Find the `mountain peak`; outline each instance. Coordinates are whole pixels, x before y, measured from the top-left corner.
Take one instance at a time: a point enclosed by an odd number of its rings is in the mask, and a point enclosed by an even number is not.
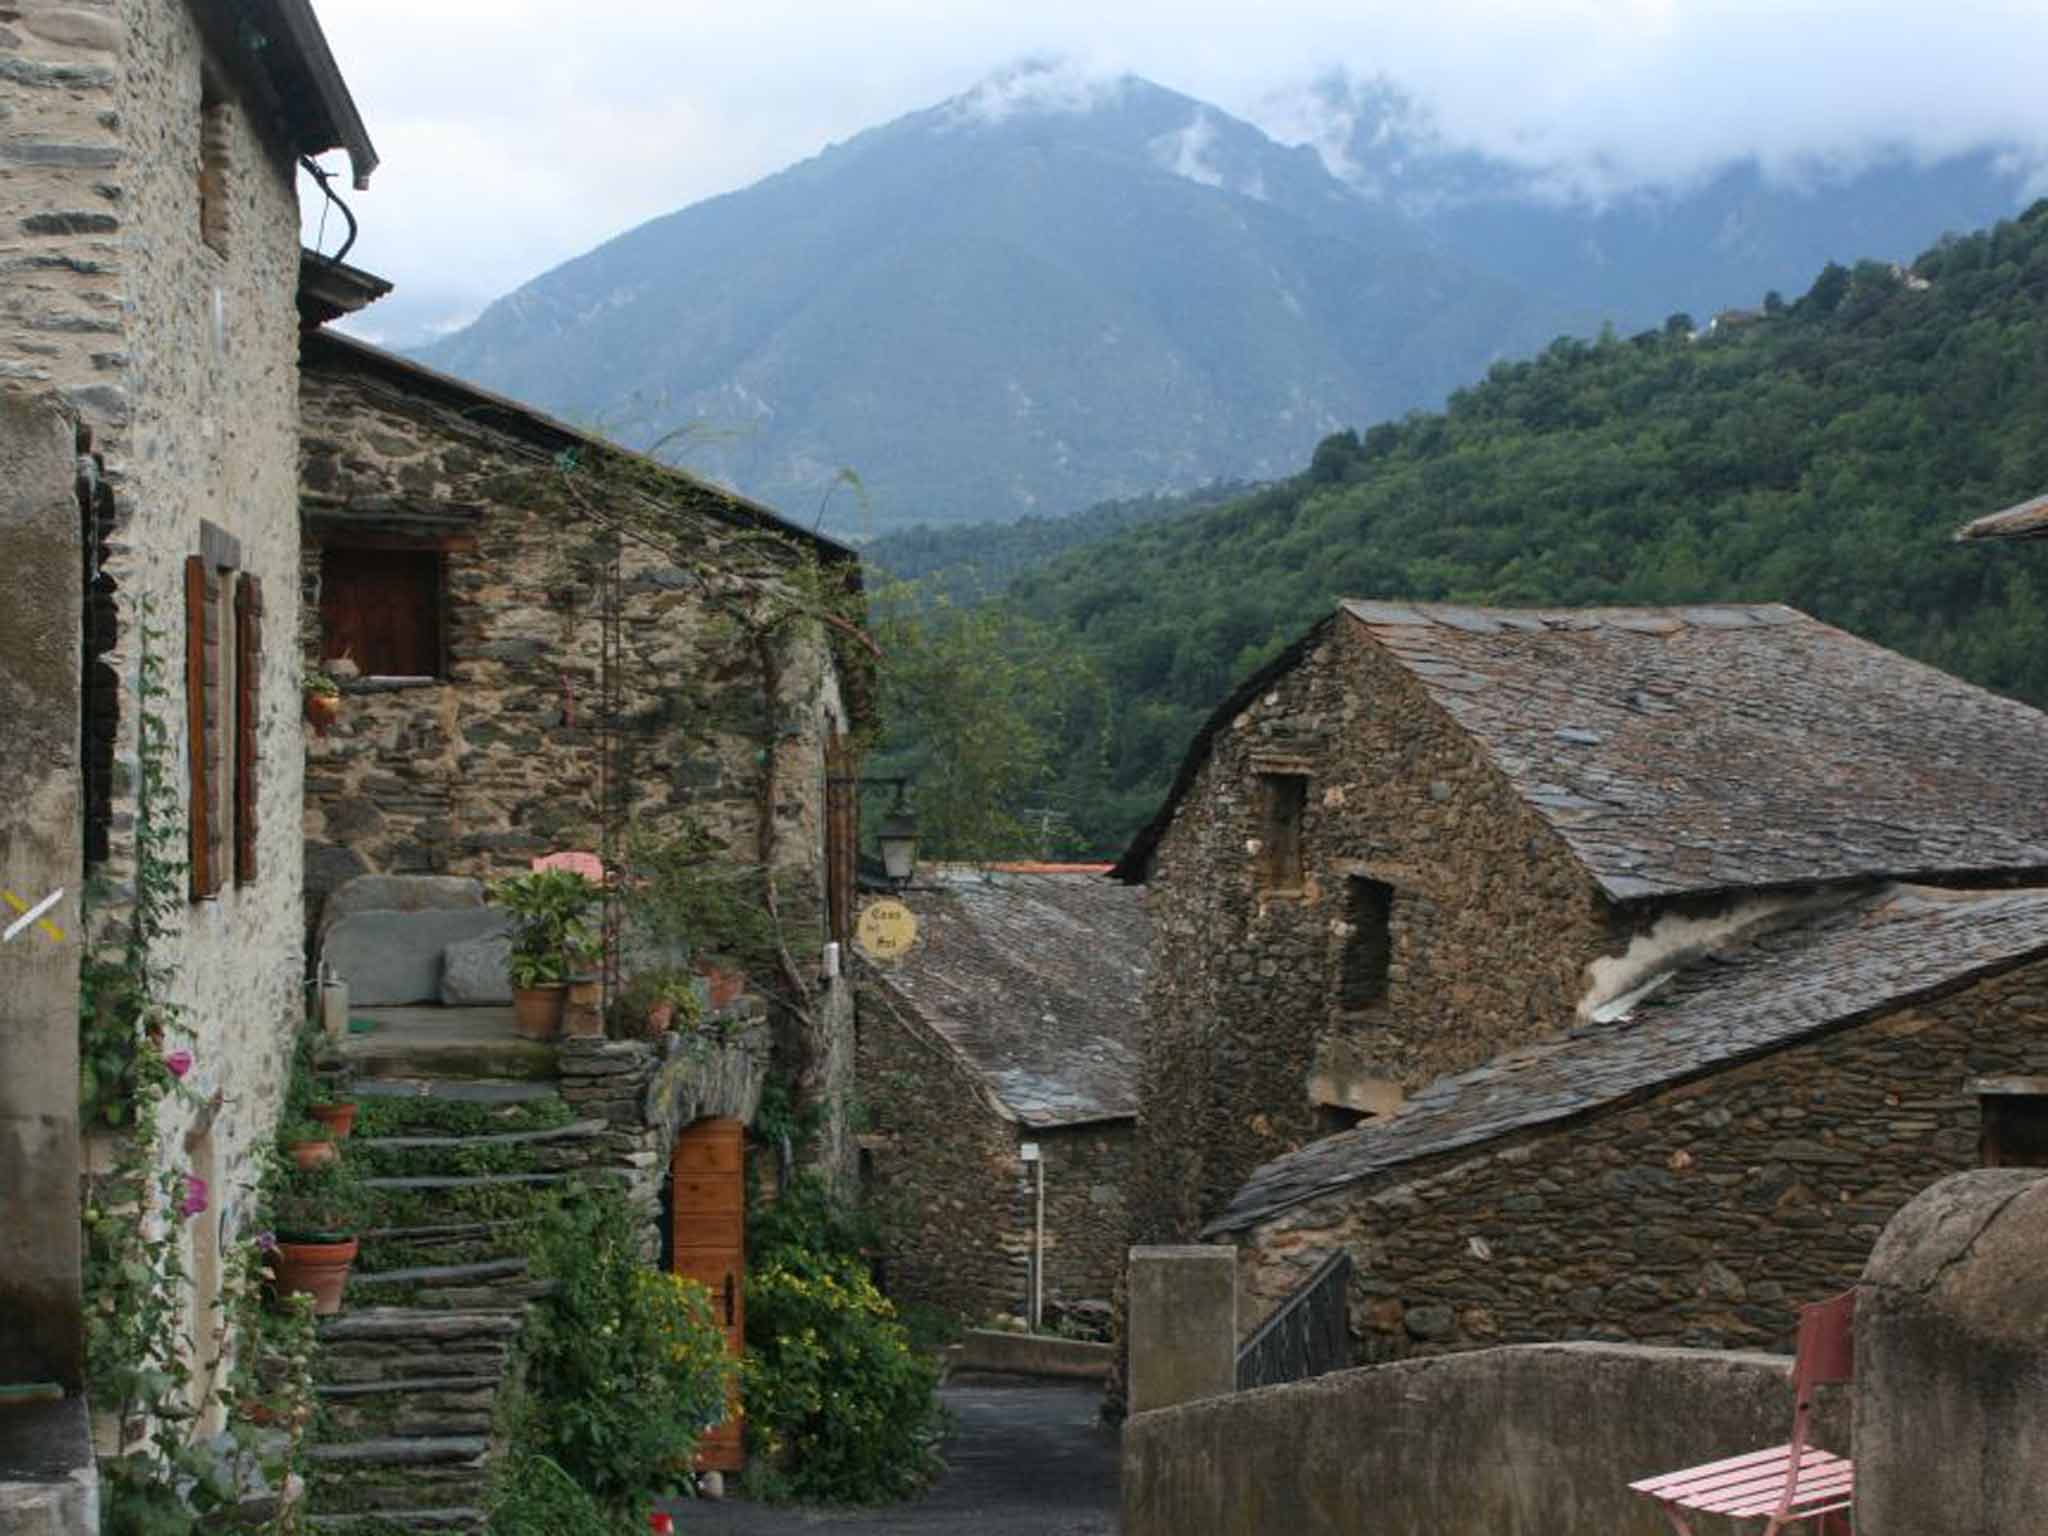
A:
[[[1131,90],[1148,84],[1130,73],[1112,73],[1090,67],[1067,55],[1032,55],[990,75],[968,91],[948,101],[941,110],[950,124],[993,125],[1018,116],[1084,115],[1119,103]]]

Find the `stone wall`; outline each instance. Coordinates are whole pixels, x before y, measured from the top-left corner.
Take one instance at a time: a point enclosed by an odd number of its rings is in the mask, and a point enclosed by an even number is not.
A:
[[[171,782],[181,810],[188,802],[181,562],[200,551],[202,518],[239,542],[240,570],[262,578],[266,602],[259,738],[258,879],[185,909],[161,958],[176,972],[172,993],[195,1033],[193,1084],[210,1106],[196,1121],[165,1115],[165,1157],[215,1176],[226,1238],[234,1237],[240,1196],[231,1175],[270,1134],[281,1092],[288,1032],[301,1012],[300,807],[301,761],[297,667],[296,386],[298,219],[292,154],[263,129],[269,109],[244,106],[241,77],[208,55],[190,11],[174,0],[79,4],[21,0],[0,23],[0,58],[11,86],[0,128],[0,388],[57,390],[92,434],[104,494],[93,530],[105,624],[87,687],[107,742],[107,874],[117,892],[133,871],[137,666],[145,609],[168,665],[169,695],[155,704],[169,730]],[[203,240],[199,189],[203,108],[211,113],[220,250]]]
[[[611,1040],[600,1037],[563,1037],[558,1046],[559,1092],[579,1117],[604,1120],[610,1125],[593,1166],[613,1170],[644,1219],[643,1250],[651,1261],[657,1254],[666,1217],[662,1202],[678,1133],[698,1119],[719,1117],[751,1122],[758,1108],[770,1053],[765,1008],[758,999],[744,999],[717,1020],[717,1033],[665,1036],[662,1041]]]
[[[1793,1415],[1786,1358],[1769,1355],[1588,1345],[1504,1349],[1328,1375],[1305,1383],[1216,1398],[1135,1416],[1123,1427],[1122,1536],[1352,1536],[1438,1536],[1445,1532],[1486,1532],[1493,1536],[1664,1536],[1669,1528],[1655,1503],[1628,1490],[1629,1481],[1784,1443]],[[1848,1401],[1838,1388],[1823,1393],[1813,1439],[1824,1448],[1846,1452]]]
[[[320,548],[388,534],[395,518],[442,542],[446,675],[422,685],[348,684],[341,722],[309,745],[305,831],[309,902],[358,873],[452,873],[488,877],[524,869],[535,854],[600,847],[601,575],[617,550],[622,575],[621,770],[631,820],[657,829],[686,815],[699,821],[738,857],[751,859],[769,843],[775,868],[794,884],[794,932],[815,942],[822,919],[823,765],[827,735],[847,725],[832,654],[813,621],[782,626],[761,649],[726,613],[730,606],[766,611],[796,547],[681,506],[662,512],[657,530],[617,536],[591,509],[634,504],[634,490],[606,477],[593,454],[584,485],[565,492],[553,453],[481,425],[396,376],[362,367],[310,340],[304,380],[305,656],[325,659],[318,614]]]
[[[997,1113],[980,1082],[953,1051],[907,1014],[905,1004],[881,985],[865,981],[856,988],[856,1082],[868,1129],[862,1140],[865,1196],[883,1220],[885,1232],[883,1278],[892,1299],[941,1307],[978,1321],[1017,1311],[1026,1289],[1016,1255],[1007,1244],[1023,1174],[1015,1125]]]
[[[1133,1148],[1133,1128],[1128,1120],[1043,1128],[1021,1126],[998,1109],[987,1085],[944,1042],[910,1015],[908,1003],[876,982],[857,988],[857,1097],[871,1132],[863,1138],[868,1195],[886,1224],[885,1277],[894,1298],[944,1307],[974,1320],[1024,1313],[1028,1307],[1031,1257],[1036,1237],[1036,1174],[1019,1156],[1023,1142],[1037,1143],[1045,1166],[1045,1298],[1106,1301],[1112,1295],[1127,1240],[1126,1192]]]
[[[1038,1142],[1045,1165],[1047,1249],[1045,1295],[1066,1301],[1091,1300],[1107,1302],[1112,1298],[1128,1246],[1128,1191],[1135,1140],[1135,1123],[1125,1120],[1026,1131],[1023,1137]],[[1033,1212],[1027,1207],[1019,1228],[1027,1247],[1032,1234]]]
[[[1581,1338],[1724,1348],[1791,1348],[1798,1306],[1853,1286],[1885,1224],[1924,1187],[1976,1162],[1978,1107],[1963,1085],[1975,1074],[2038,1075],[2048,1070],[2048,964],[2036,963],[1595,1115],[1397,1169],[1286,1211],[1240,1235],[1244,1327],[1252,1327],[1331,1250],[1348,1246],[1357,1266],[1350,1304],[1360,1360],[1382,1361],[1508,1342]]]
[[[1887,1229],[1868,1266],[1858,1300],[1855,1380],[1856,1530],[1865,1536],[1910,1536],[1939,1530],[1945,1536],[2042,1536],[2048,1529],[2048,1291],[2048,1176],[2038,1169],[1996,1169],[1964,1173],[1934,1186],[1909,1205]]]
[[[1190,1238],[1258,1164],[1346,1123],[1312,1106],[1308,1080],[1319,1072],[1346,1087],[1360,1107],[1382,1108],[1433,1077],[1477,1065],[1501,1048],[1566,1028],[1586,989],[1588,963],[1625,946],[1631,921],[1612,911],[1554,835],[1410,678],[1341,614],[1299,661],[1216,735],[1213,749],[1155,853],[1147,889],[1156,945],[1148,986],[1135,1241]],[[1363,876],[1393,887],[1385,993],[1366,1007],[1346,1009],[1339,984],[1347,938],[1346,877]],[[1262,888],[1260,772],[1305,771],[1304,882],[1291,894]]]

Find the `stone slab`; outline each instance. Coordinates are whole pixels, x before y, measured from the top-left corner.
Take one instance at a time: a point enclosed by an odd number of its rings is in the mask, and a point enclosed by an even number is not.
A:
[[[953,1370],[1072,1379],[1107,1380],[1116,1356],[1116,1345],[1042,1335],[1023,1334],[989,1329],[967,1329],[950,1362]]]
[[[471,877],[364,874],[345,880],[331,891],[319,908],[321,943],[336,924],[345,917],[368,912],[408,912],[476,909],[486,905],[483,882]]]
[[[511,916],[495,908],[474,908],[359,911],[343,917],[329,926],[323,946],[323,960],[349,984],[352,1007],[371,1007],[437,1001],[440,997],[443,954],[449,945],[509,931]]]
[[[513,999],[508,967],[512,941],[510,934],[500,933],[450,944],[444,952],[439,1000],[446,1006],[485,1006],[510,1004]]]
[[[1129,1255],[1129,1412],[1136,1414],[1236,1391],[1236,1250],[1226,1245],[1133,1246]]]

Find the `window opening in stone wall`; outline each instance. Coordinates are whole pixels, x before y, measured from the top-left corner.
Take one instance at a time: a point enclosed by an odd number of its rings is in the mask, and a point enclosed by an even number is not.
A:
[[[108,657],[117,649],[119,630],[115,583],[106,570],[107,543],[114,519],[113,496],[102,477],[100,457],[94,452],[92,428],[81,423],[75,436],[80,468],[77,489],[82,518],[83,644],[82,666],[83,698],[81,729],[84,862],[89,866],[104,864],[111,856],[115,744],[118,733],[120,681]]]
[[[198,172],[198,207],[201,238],[206,246],[222,257],[227,257],[230,233],[229,200],[230,156],[233,132],[233,109],[210,74],[203,79],[200,118],[200,164]]]
[[[1261,880],[1268,890],[1298,890],[1304,882],[1302,831],[1307,799],[1307,775],[1294,773],[1263,773],[1259,774],[1260,810]]]
[[[442,556],[436,550],[328,548],[322,551],[320,582],[321,658],[349,658],[363,677],[433,678],[441,675]]]
[[[2048,1168],[2048,1078],[1982,1080],[1974,1085],[1980,1104],[1980,1164],[1985,1167]]]
[[[1341,1009],[1362,1010],[1380,999],[1386,992],[1391,958],[1391,923],[1394,893],[1390,885],[1365,877],[1347,877],[1345,918],[1349,931],[1342,951],[1339,984]]]
[[[217,802],[220,750],[223,727],[222,709],[219,583],[203,554],[187,557],[185,572],[185,675],[187,695],[188,839],[189,891],[193,901],[212,899],[221,890],[221,820]]]

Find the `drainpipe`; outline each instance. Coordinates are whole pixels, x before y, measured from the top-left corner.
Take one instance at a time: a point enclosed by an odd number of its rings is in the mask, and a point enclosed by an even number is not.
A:
[[[1042,1327],[1043,1297],[1044,1212],[1044,1165],[1039,1144],[1027,1141],[1020,1146],[1020,1159],[1035,1167],[1035,1218],[1029,1306],[1029,1325],[1034,1334]]]

